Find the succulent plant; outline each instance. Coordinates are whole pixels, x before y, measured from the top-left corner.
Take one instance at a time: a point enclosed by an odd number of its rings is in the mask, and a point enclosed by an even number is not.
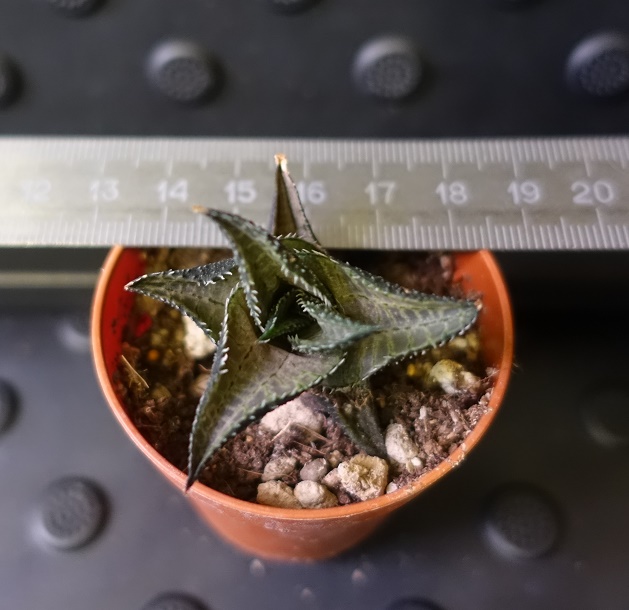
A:
[[[328,408],[350,436],[366,453],[382,454],[384,442],[368,386],[370,377],[387,365],[447,341],[469,329],[477,317],[477,307],[473,302],[409,291],[330,256],[314,235],[286,166],[285,157],[277,155],[276,192],[269,231],[237,215],[213,209],[195,208],[218,224],[232,246],[233,258],[189,269],[171,270],[145,275],[129,283],[126,289],[164,301],[192,319],[217,345],[208,385],[198,404],[190,438],[187,489],[193,484],[212,455],[227,439],[257,415],[312,388],[326,389]],[[341,396],[358,397],[353,401],[333,400]]]

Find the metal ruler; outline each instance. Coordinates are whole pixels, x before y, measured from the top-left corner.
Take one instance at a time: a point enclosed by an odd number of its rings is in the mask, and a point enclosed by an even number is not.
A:
[[[228,209],[265,225],[274,193],[274,153],[284,153],[316,233],[325,246],[343,248],[401,249],[479,249],[512,250],[629,249],[629,137],[603,138],[463,140],[363,140],[285,139],[39,138],[0,137],[0,245],[106,246],[115,243],[127,245],[212,246],[225,244],[216,227],[207,218],[190,211],[193,205]]]

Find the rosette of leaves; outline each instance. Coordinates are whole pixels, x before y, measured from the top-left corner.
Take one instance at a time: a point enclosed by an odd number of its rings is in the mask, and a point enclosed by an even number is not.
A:
[[[232,246],[233,258],[189,269],[150,273],[129,283],[126,289],[164,301],[192,319],[217,345],[208,385],[198,404],[189,442],[188,488],[193,484],[212,455],[228,438],[261,413],[315,387],[328,389],[328,396],[339,395],[360,397],[351,405],[330,398],[327,405],[352,439],[369,454],[383,454],[384,441],[368,386],[370,376],[389,364],[442,343],[467,330],[475,321],[478,309],[473,302],[406,290],[330,256],[316,238],[307,219],[296,188],[287,171],[285,157],[277,155],[276,194],[269,231],[237,215],[213,209],[195,208],[218,224]]]

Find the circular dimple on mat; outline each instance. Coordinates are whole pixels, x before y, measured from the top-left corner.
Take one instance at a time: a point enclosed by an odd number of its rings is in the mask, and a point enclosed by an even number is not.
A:
[[[298,13],[308,9],[318,2],[318,0],[266,0],[273,11],[281,13],[290,14]]]
[[[207,610],[206,606],[202,604],[197,600],[192,597],[185,594],[177,593],[166,593],[155,598],[142,607],[142,610]]]
[[[486,532],[493,547],[502,554],[510,558],[529,559],[540,557],[548,553],[556,544],[559,534],[559,525],[557,513],[549,498],[540,490],[526,484],[513,484],[498,489],[489,499],[485,523]]]
[[[629,445],[629,392],[618,384],[609,383],[587,392],[583,401],[582,413],[586,429],[592,438],[601,445],[611,448]]]
[[[497,7],[509,9],[522,9],[529,6],[536,4],[542,0],[493,0],[493,4]]]
[[[7,106],[17,97],[19,86],[19,73],[13,61],[4,55],[0,55],[0,108]]]
[[[81,313],[77,312],[63,318],[58,325],[58,332],[61,342],[70,350],[80,353],[85,353],[89,352],[91,343],[90,334],[90,323],[89,312]]]
[[[0,435],[9,428],[15,417],[17,406],[17,396],[15,391],[9,383],[1,379],[0,380]]]
[[[162,43],[151,52],[148,62],[148,71],[149,77],[154,86],[165,96],[175,101],[185,103],[196,103],[206,100],[217,91],[220,83],[220,72],[214,59],[208,54],[204,48],[194,42],[182,40],[173,40]]]
[[[353,69],[354,79],[358,88],[365,94],[382,99],[393,100],[400,100],[414,92],[420,82],[422,74],[422,68],[418,52],[413,43],[406,38],[394,36],[386,36],[369,41],[361,47],[356,55]]]
[[[54,9],[61,13],[71,17],[87,15],[95,10],[101,2],[101,0],[46,0],[47,3]]]
[[[598,98],[608,98],[629,91],[629,36],[615,32],[606,32],[586,38],[577,45],[569,56],[566,66],[566,79],[574,91]]]
[[[386,608],[386,610],[442,610],[441,607],[428,600],[422,599],[409,598],[409,599],[398,600]]]
[[[38,539],[48,546],[63,550],[71,550],[79,548],[92,541],[101,530],[105,522],[107,510],[105,497],[97,486],[88,480],[76,477],[70,477],[55,481],[46,489],[39,501],[36,511],[35,528]]]

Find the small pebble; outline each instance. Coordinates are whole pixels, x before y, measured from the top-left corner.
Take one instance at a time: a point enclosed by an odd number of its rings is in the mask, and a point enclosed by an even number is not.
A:
[[[284,483],[279,481],[268,481],[258,485],[257,492],[257,502],[264,505],[282,508],[301,509],[301,505],[294,495],[293,489]]]
[[[329,466],[325,458],[318,458],[306,463],[300,472],[300,478],[305,481],[315,481],[319,482],[329,472]]]
[[[460,353],[464,354],[467,359],[473,361],[477,360],[480,349],[480,340],[477,332],[473,331],[463,336],[458,336],[451,340],[449,344],[453,351],[457,351]]]
[[[296,458],[287,456],[283,456],[270,461],[265,465],[261,480],[266,481],[276,480],[291,474],[295,469],[297,462]]]
[[[441,347],[432,349],[430,352],[435,361],[443,359],[450,359],[458,361],[463,359],[470,362],[476,362],[480,354],[480,340],[477,331],[468,331],[465,335],[456,337]]]
[[[347,461],[342,463],[338,467],[338,472],[341,484],[346,491],[360,500],[369,500],[383,495],[388,481],[388,464],[384,459],[373,456],[359,454]]]
[[[169,389],[164,385],[160,383],[156,383],[154,387],[151,390],[151,397],[157,400],[159,400],[164,398],[169,399],[172,395]]]
[[[302,403],[300,396],[292,400],[277,407],[263,416],[260,423],[262,427],[276,434],[282,431],[290,425],[295,425],[312,431],[318,434],[323,430],[324,418],[322,414],[314,412]]]
[[[193,382],[192,388],[192,393],[196,396],[200,398],[203,394],[207,386],[209,381],[210,375],[209,373],[200,373],[197,377]]]
[[[388,484],[385,490],[386,495],[387,494],[392,493],[398,490],[399,488],[397,484],[393,482],[392,482]]]
[[[412,440],[408,432],[401,424],[393,423],[388,426],[385,432],[385,443],[387,455],[393,460],[401,464],[406,464],[419,455],[419,448],[416,443]]]
[[[412,474],[419,471],[423,468],[423,463],[421,459],[417,456],[410,459],[405,465],[408,472]]]
[[[338,450],[333,450],[328,456],[328,460],[332,468],[336,468],[343,460],[343,456],[341,452]]]
[[[184,315],[182,318],[184,326],[184,349],[187,355],[194,359],[201,359],[213,353],[216,349],[216,345],[192,319]]]
[[[338,472],[338,468],[334,468],[324,476],[321,482],[328,487],[334,489],[338,488],[341,484],[340,477]]]
[[[430,372],[431,379],[439,385],[448,394],[453,394],[463,390],[474,389],[480,381],[478,377],[466,370],[461,364],[449,359],[444,359],[437,362],[432,368]]]
[[[300,481],[295,487],[294,494],[297,499],[304,508],[328,508],[338,505],[338,498],[323,485],[315,481]]]

